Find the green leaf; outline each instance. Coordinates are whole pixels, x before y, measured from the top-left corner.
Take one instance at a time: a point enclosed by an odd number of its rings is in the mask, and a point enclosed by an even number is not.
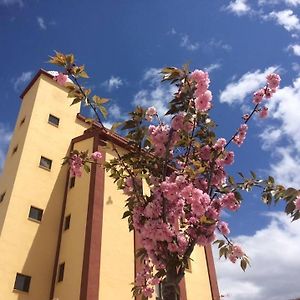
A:
[[[247,267],[247,263],[243,258],[240,263],[240,265],[243,271],[245,271]]]
[[[103,106],[98,106],[99,111],[100,111],[104,118],[106,118],[108,114],[108,113],[105,107]]]
[[[106,98],[102,98],[96,95],[95,94],[92,98],[94,102],[98,105],[101,105],[106,103],[110,100]]]
[[[129,211],[125,211],[122,217],[122,219],[124,219],[130,216],[131,214],[131,212]]]
[[[110,130],[115,132],[117,128],[118,128],[124,123],[122,122],[117,122],[113,124]]]
[[[79,98],[75,98],[71,104],[71,106],[78,103],[82,101],[83,100]]]
[[[81,71],[79,74],[80,77],[85,78],[89,78],[88,73],[87,75],[86,71]]]
[[[258,178],[257,177],[255,173],[256,172],[250,171],[251,174],[253,178],[254,179]]]
[[[89,166],[85,164],[84,166],[84,170],[88,173],[90,172],[90,167]]]

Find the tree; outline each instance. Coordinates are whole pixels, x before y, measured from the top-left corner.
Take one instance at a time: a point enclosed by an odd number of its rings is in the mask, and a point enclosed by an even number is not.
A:
[[[208,73],[198,70],[190,72],[186,65],[182,69],[171,67],[162,69],[162,80],[176,85],[177,91],[169,103],[169,109],[163,117],[158,115],[155,107],[144,108],[138,107],[129,114],[130,118],[122,123],[115,124],[111,130],[121,129],[128,141],[132,151],[121,155],[115,146],[116,157],[103,166],[127,196],[123,218],[128,218],[129,230],[135,230],[140,236],[143,248],[139,249],[136,255],[141,259],[143,270],[137,275],[133,289],[133,295],[142,294],[145,300],[154,293],[154,285],[162,284],[162,300],[175,300],[180,298],[179,283],[183,277],[191,254],[196,246],[202,246],[214,243],[218,246],[220,255],[235,263],[239,260],[241,268],[245,270],[249,264],[249,259],[240,246],[233,243],[228,236],[230,231],[227,223],[220,219],[221,210],[227,209],[233,211],[237,210],[243,201],[240,191],[250,191],[254,188],[260,188],[263,202],[269,205],[281,200],[285,201],[285,211],[294,221],[300,217],[300,191],[293,188],[286,188],[275,183],[274,178],[260,179],[251,170],[249,178],[240,172],[238,181],[226,173],[226,167],[234,163],[234,152],[228,148],[233,144],[241,146],[246,136],[249,121],[256,115],[262,118],[267,117],[268,109],[263,104],[265,98],[271,98],[279,86],[280,78],[277,74],[268,74],[266,86],[255,92],[252,101],[254,106],[251,112],[243,116],[243,122],[227,142],[224,138],[217,138],[214,131],[216,126],[210,115],[212,95],[208,89],[210,81]],[[74,98],[73,103],[83,102],[93,110],[98,122],[102,124],[101,118],[107,115],[104,105],[108,100],[95,95],[91,97],[91,90],[83,87],[79,82],[80,77],[89,78],[84,67],[76,65],[73,54],[66,55],[56,52],[55,56],[51,57],[50,62],[63,68],[63,72],[53,79],[68,89],[69,97]],[[101,154],[97,152],[89,156],[87,152],[75,152],[64,160],[70,164],[70,169],[73,175],[80,176],[82,167],[89,171],[88,163],[96,163]],[[216,231],[224,238],[216,240]],[[66,82],[69,77],[73,83]]]

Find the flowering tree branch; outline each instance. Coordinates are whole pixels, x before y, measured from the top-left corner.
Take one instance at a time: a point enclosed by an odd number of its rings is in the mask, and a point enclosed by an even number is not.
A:
[[[277,184],[271,176],[266,179],[258,179],[253,171],[250,179],[239,173],[242,179],[238,182],[226,172],[226,167],[234,163],[234,152],[227,150],[232,142],[241,147],[245,139],[250,119],[257,115],[263,119],[268,115],[268,109],[263,104],[264,99],[268,99],[277,91],[280,81],[279,75],[271,74],[266,77],[267,85],[253,94],[254,107],[251,113],[243,116],[243,122],[231,138],[227,141],[223,138],[217,138],[214,129],[215,125],[209,116],[212,105],[212,94],[209,89],[210,80],[208,73],[197,69],[191,73],[185,65],[182,69],[171,67],[162,69],[163,80],[175,84],[178,90],[169,104],[169,109],[165,114],[171,116],[170,120],[161,118],[154,107],[144,108],[138,107],[130,114],[130,118],[120,125],[133,150],[121,155],[113,144],[116,158],[105,163],[104,167],[116,181],[118,188],[122,189],[127,198],[123,217],[128,219],[129,229],[140,234],[142,246],[137,255],[141,260],[143,267],[136,276],[135,284],[132,290],[134,295],[142,294],[143,299],[151,298],[156,284],[161,284],[163,300],[177,300],[179,296],[179,282],[183,277],[191,255],[195,247],[208,245],[214,242],[218,247],[220,257],[228,258],[233,263],[239,261],[243,271],[249,264],[249,259],[240,246],[231,241],[228,236],[230,232],[228,224],[220,219],[222,210],[236,211],[241,205],[242,197],[239,191],[251,191],[255,186],[262,190],[262,200],[269,205],[282,200],[286,202],[285,212],[295,220],[300,219],[300,191],[294,188],[287,188]],[[83,102],[91,107],[95,113],[98,122],[102,125],[100,112],[104,118],[107,114],[104,105],[108,100],[97,96],[89,97],[91,91],[81,86],[78,79],[88,77],[83,66],[76,66],[73,54],[66,55],[57,52],[50,62],[64,68],[62,72],[54,79],[68,89],[69,97],[74,98],[73,103]],[[97,161],[99,154],[93,153],[91,157],[85,152],[74,152],[64,160],[70,164],[71,173],[76,176],[81,175],[81,167]],[[142,180],[148,185],[149,193],[143,190]],[[222,235],[223,239],[216,239],[216,232]],[[73,84],[67,84],[68,77],[72,79]]]

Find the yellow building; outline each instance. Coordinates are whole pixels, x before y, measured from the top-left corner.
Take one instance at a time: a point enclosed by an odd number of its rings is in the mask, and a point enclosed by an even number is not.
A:
[[[103,161],[113,159],[114,153],[106,144],[112,142],[122,150],[127,148],[126,140],[115,134],[104,131],[100,125],[95,124],[90,128],[79,113],[80,108],[79,104],[70,107],[71,100],[67,97],[67,91],[53,80],[54,73],[40,70],[30,83],[21,96],[22,102],[0,181],[0,300],[48,300],[52,299],[67,300],[132,300],[131,285],[139,266],[135,259],[134,254],[138,244],[133,233],[128,231],[126,220],[122,220],[125,196],[117,190],[112,180],[100,166],[92,166],[90,175],[85,173],[80,179],[69,178],[68,166],[61,166],[62,160],[72,149],[103,152]],[[181,300],[218,300],[219,296],[213,260],[210,247],[198,248],[193,253],[191,265],[181,283]]]

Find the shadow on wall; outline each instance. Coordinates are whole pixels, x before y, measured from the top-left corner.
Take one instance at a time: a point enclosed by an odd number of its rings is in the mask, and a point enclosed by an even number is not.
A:
[[[44,209],[42,220],[39,224],[37,223],[38,228],[22,270],[18,271],[22,273],[31,276],[31,280],[29,293],[18,292],[18,300],[36,300],[49,299],[56,253],[61,218],[64,195],[64,191],[62,192],[61,186],[65,187],[67,175],[67,166],[61,167],[61,169],[54,186],[47,205]]]

